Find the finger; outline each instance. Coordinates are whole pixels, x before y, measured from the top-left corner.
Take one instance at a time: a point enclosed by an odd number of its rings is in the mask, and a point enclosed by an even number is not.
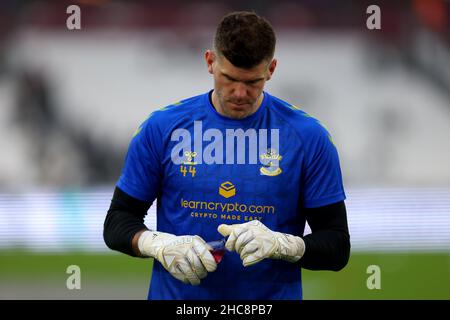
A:
[[[188,282],[192,285],[198,285],[200,284],[200,280],[191,267],[190,263],[186,257],[185,259],[181,259],[176,266],[178,270],[179,271],[184,275]]]
[[[261,242],[255,240],[250,242],[249,242],[242,251],[240,255],[241,259],[243,262],[243,266],[246,267],[253,265],[265,259],[267,257],[266,256],[262,247],[261,249]]]
[[[207,271],[196,252],[194,248],[193,247],[187,252],[186,257],[190,264],[191,269],[192,269],[199,279],[204,279],[207,275]]]
[[[186,284],[190,283],[189,282],[183,271],[178,264],[172,267],[172,268],[168,270],[173,277],[181,281]]]
[[[236,242],[238,238],[239,237],[244,233],[248,231],[248,229],[245,225],[241,224],[236,224],[238,225],[232,225],[233,230],[228,238],[226,244],[225,242],[225,247],[230,251],[237,251],[236,246]]]
[[[232,232],[228,237],[226,242],[225,244],[225,248],[229,251],[234,251],[234,247],[236,240],[236,236],[234,232]]]
[[[197,256],[200,260],[207,272],[213,272],[217,269],[217,264],[214,258],[203,239],[197,236],[196,236],[193,243],[193,247],[192,247]]]
[[[265,258],[262,256],[258,255],[258,251],[254,252],[256,253],[250,254],[244,259],[243,260],[243,266],[246,267],[253,265],[263,260]]]
[[[259,247],[259,243],[256,241],[249,241],[241,251],[240,254],[240,259],[244,261],[249,255],[254,254],[258,251]],[[253,238],[252,240],[254,240]]]
[[[248,225],[253,226],[265,226],[258,220],[254,220],[247,222]]]
[[[233,251],[234,249],[234,245],[236,238],[236,237],[233,233],[234,229],[236,225],[232,225],[222,224],[218,226],[218,231],[222,236],[227,237],[228,237],[226,242],[225,245],[226,249],[229,251]]]
[[[217,229],[220,234],[225,237],[229,236],[233,230],[233,229],[232,225],[220,224],[222,225],[219,225],[218,229]]]
[[[244,249],[241,253],[241,257],[244,266],[249,266],[259,262],[264,259],[271,256],[276,249],[276,245],[268,239],[263,238],[259,238],[247,244]]]
[[[253,233],[248,229],[247,228],[246,232],[242,232],[237,238],[236,240],[235,247],[236,252],[240,254],[241,252],[245,247],[248,243],[255,239],[255,237]]]

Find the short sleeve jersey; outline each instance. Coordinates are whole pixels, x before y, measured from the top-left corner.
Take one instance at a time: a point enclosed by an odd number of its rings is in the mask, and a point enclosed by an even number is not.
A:
[[[178,235],[198,235],[206,241],[219,240],[221,236],[216,229],[221,223],[236,224],[258,219],[272,230],[302,236],[306,225],[302,209],[324,206],[344,200],[345,195],[337,150],[328,131],[317,120],[295,106],[265,92],[261,106],[255,113],[243,119],[233,119],[222,116],[213,108],[209,92],[182,101],[153,112],[136,131],[129,146],[124,167],[117,186],[132,197],[152,203],[157,199],[157,230]],[[299,264],[280,260],[266,259],[250,267],[244,267],[237,252],[226,252],[216,271],[211,273],[197,286],[182,283],[171,275],[155,259],[148,299],[302,299],[301,271]]]

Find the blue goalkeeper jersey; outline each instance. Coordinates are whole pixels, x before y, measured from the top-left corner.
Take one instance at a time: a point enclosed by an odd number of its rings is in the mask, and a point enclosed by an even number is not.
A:
[[[116,185],[132,197],[152,203],[157,199],[157,230],[177,235],[198,235],[207,242],[222,239],[216,228],[221,224],[236,224],[258,219],[271,230],[300,236],[304,233],[305,219],[302,209],[323,206],[344,200],[345,196],[337,151],[327,130],[315,119],[295,106],[264,92],[264,98],[260,107],[255,113],[243,119],[231,119],[218,114],[210,102],[210,92],[187,99],[153,112],[136,131],[130,143],[122,173]],[[148,299],[214,299],[218,300],[237,299],[302,299],[301,263],[292,263],[282,260],[266,259],[252,266],[244,267],[237,252],[226,252],[216,271],[208,274],[198,286],[187,285],[173,277],[158,261],[154,260]]]

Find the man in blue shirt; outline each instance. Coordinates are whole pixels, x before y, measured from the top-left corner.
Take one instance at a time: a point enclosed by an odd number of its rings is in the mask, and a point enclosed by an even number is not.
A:
[[[349,260],[350,244],[344,200],[345,196],[337,151],[327,130],[316,120],[295,106],[271,95],[263,88],[276,69],[277,61],[274,57],[276,37],[269,22],[252,12],[233,12],[224,17],[217,27],[213,49],[204,53],[207,67],[214,80],[214,90],[154,111],[137,130],[130,144],[123,170],[116,187],[104,228],[105,243],[111,248],[133,256],[155,258],[148,299],[302,299],[301,268],[316,270],[341,270]],[[157,230],[148,230],[143,221],[146,211],[157,198]],[[208,243],[226,236],[226,251],[220,263],[215,258]],[[313,233],[303,236],[306,220]]]

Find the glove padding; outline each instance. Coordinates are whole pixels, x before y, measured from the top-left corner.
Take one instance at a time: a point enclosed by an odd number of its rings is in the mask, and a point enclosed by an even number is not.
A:
[[[177,279],[187,284],[196,285],[200,285],[200,280],[206,277],[208,272],[216,271],[217,265],[214,258],[210,252],[208,246],[202,238],[198,236],[177,236],[166,233],[154,231],[146,231],[139,237],[138,246],[142,255],[153,257],[159,261],[167,271],[168,271]]]
[[[218,232],[225,236],[229,236],[225,246],[230,251],[236,251],[240,256],[245,267],[255,264],[266,258],[277,259],[282,259],[291,262],[296,262],[303,256],[305,249],[305,245],[303,239],[293,235],[272,231],[259,221],[253,220],[247,223],[230,225],[222,224],[218,227]]]

